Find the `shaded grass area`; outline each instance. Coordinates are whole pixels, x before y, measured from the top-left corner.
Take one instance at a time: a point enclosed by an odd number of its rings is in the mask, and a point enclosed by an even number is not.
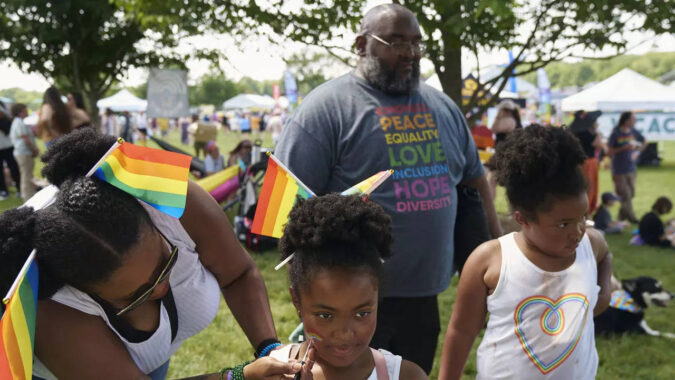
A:
[[[223,301],[219,312],[213,323],[200,333],[185,342],[171,360],[169,378],[182,377],[217,371],[224,366],[229,366],[252,358],[253,349]],[[664,338],[641,336],[621,336],[610,338],[596,338],[600,361],[597,379],[675,379],[675,341]],[[661,280],[665,289],[675,292],[675,250],[646,247],[635,247],[628,244],[630,233],[616,236],[608,236],[607,240],[614,257],[614,272],[619,279],[647,275]],[[299,321],[290,299],[285,271],[274,271],[273,267],[279,262],[277,251],[270,251],[263,254],[251,253],[265,279],[277,330],[280,338],[285,341]],[[660,148],[664,161],[660,167],[639,169],[637,191],[634,206],[638,216],[644,215],[658,196],[665,195],[675,199],[675,142],[661,143]],[[436,379],[442,342],[455,298],[457,280],[456,276],[448,289],[439,295],[442,331],[440,335],[435,364],[431,377]],[[654,330],[675,332],[675,305],[665,309],[651,308],[647,310],[647,321]],[[219,133],[218,143],[224,155],[236,145],[242,137],[239,133]],[[464,373],[464,378],[468,379],[476,376],[475,351],[480,341],[480,337],[475,343]],[[600,171],[600,192],[613,191],[611,176],[606,168]],[[179,143],[179,133],[173,130],[167,137],[167,141],[193,154],[192,146],[184,146]],[[502,188],[496,202],[497,211],[502,215],[509,213]],[[14,196],[0,202],[0,209],[4,210],[21,204]],[[271,137],[267,134],[262,134],[263,146],[271,147]],[[36,163],[36,175],[41,170],[42,164]],[[616,216],[617,207],[611,211]]]

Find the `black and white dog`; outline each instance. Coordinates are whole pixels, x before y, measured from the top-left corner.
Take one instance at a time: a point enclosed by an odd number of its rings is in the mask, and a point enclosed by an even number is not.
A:
[[[642,276],[637,278],[624,280],[621,283],[621,289],[613,290],[609,308],[594,318],[595,330],[596,334],[618,334],[629,333],[646,334],[654,336],[663,336],[675,339],[675,334],[656,331],[650,328],[644,319],[644,311],[650,304],[661,307],[666,307],[671,299],[674,298],[673,294],[663,289],[660,282],[653,278]]]

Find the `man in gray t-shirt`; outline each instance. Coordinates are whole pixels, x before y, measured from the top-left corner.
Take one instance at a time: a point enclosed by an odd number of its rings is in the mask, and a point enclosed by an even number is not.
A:
[[[370,196],[391,215],[394,240],[394,256],[384,264],[385,278],[380,290],[384,298],[379,304],[377,329],[371,345],[377,348],[385,348],[418,364],[428,373],[431,369],[440,327],[436,295],[448,287],[453,271],[454,225],[457,207],[456,187],[460,182],[477,188],[483,197],[494,237],[501,233],[477,151],[460,109],[446,95],[419,81],[419,61],[422,53],[420,29],[414,14],[404,7],[390,4],[375,7],[365,15],[355,45],[361,59],[356,70],[324,84],[312,91],[286,123],[274,154],[316,194],[342,191],[382,170],[393,169],[395,173]]]

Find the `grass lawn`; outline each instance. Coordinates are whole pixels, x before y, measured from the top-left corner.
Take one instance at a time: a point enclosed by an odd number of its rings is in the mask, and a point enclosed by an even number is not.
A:
[[[621,336],[609,339],[601,338],[596,339],[600,361],[597,379],[675,379],[675,341],[664,338],[641,336]],[[186,341],[172,359],[168,378],[182,377],[217,371],[224,366],[229,366],[252,358],[252,349],[223,301],[220,311],[212,324],[198,335]],[[675,293],[675,250],[628,246],[629,232],[619,236],[609,236],[607,240],[614,257],[614,273],[620,279],[644,275],[654,277],[662,281],[663,287]],[[252,254],[265,279],[278,334],[284,341],[299,322],[290,300],[285,271],[274,272],[273,268],[279,261],[275,250],[261,254]],[[664,160],[659,168],[639,168],[636,197],[633,202],[638,217],[647,212],[656,198],[664,194],[675,200],[675,141],[659,145]],[[450,287],[439,296],[442,331],[440,335],[435,365],[430,378],[436,378],[438,371],[438,361],[446,324],[449,320],[455,296],[457,281],[455,276]],[[675,305],[665,309],[649,308],[646,318],[650,326],[655,330],[675,332]],[[224,156],[240,140],[239,133],[219,134],[218,142]],[[477,339],[471,356],[463,374],[466,379],[475,377],[475,350],[481,340]],[[612,191],[613,187],[609,171],[603,168],[600,173],[600,191]],[[502,190],[497,199],[497,209],[500,214],[507,214],[508,208]],[[0,202],[1,210],[19,205],[15,197]],[[168,141],[180,146],[178,133],[174,131],[168,137]],[[264,146],[271,147],[271,137],[263,134]],[[187,152],[193,153],[192,147],[183,146]],[[42,167],[39,163],[35,173]]]

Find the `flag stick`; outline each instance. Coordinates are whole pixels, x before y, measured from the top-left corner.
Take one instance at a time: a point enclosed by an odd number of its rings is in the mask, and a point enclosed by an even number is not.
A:
[[[286,264],[293,258],[295,253],[293,253],[290,255],[276,266],[274,267],[275,271],[279,270],[282,267]]]
[[[8,304],[12,296],[26,272],[27,272],[30,265],[34,259],[37,251],[33,249],[30,254],[23,266],[18,275],[14,281],[7,294],[3,299],[3,304]]]
[[[277,165],[278,165],[290,176],[301,186],[312,196],[316,196],[316,194],[314,193],[299,179],[282,163],[272,154],[268,152],[269,157],[274,160]]]
[[[116,141],[108,150],[99,160],[89,171],[86,175],[86,177],[90,177],[98,168],[107,157],[120,145],[125,141],[121,137],[116,140]]]

